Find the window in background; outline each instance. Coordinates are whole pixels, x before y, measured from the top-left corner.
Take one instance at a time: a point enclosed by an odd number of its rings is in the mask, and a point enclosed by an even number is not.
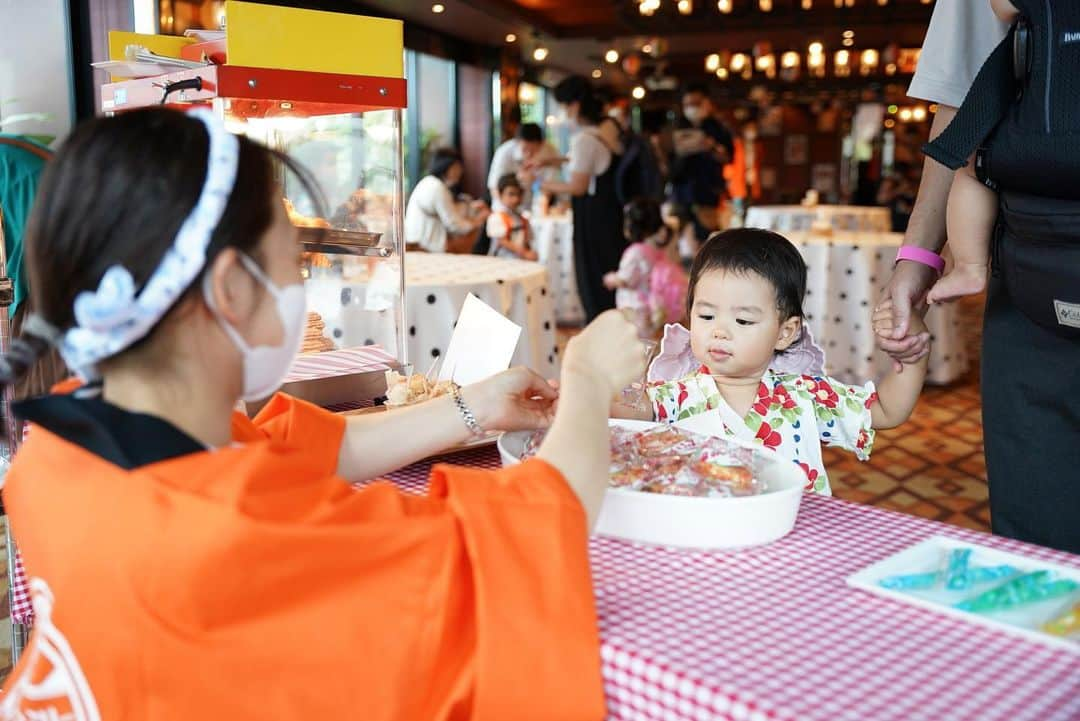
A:
[[[545,115],[544,110],[547,90],[541,86],[523,82],[519,86],[518,98],[521,111],[521,124],[534,123],[544,126],[545,122]]]
[[[424,54],[417,54],[417,65],[418,77],[416,81],[419,90],[418,125],[418,147],[422,172],[427,168],[431,152],[439,147],[456,145],[456,97],[457,87],[456,68],[454,62]]]

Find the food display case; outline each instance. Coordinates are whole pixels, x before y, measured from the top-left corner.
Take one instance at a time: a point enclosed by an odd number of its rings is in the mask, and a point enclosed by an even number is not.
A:
[[[317,192],[308,192],[307,182],[282,166],[278,172],[286,207],[304,245],[303,266],[309,313],[302,353],[286,382],[285,391],[325,406],[361,404],[385,393],[385,370],[407,367],[403,223],[403,110],[407,101],[401,21],[232,1],[225,3],[224,31],[199,31],[186,38],[116,32],[110,34],[110,61],[96,64],[114,76],[101,90],[103,110],[112,113],[159,104],[183,107],[210,105],[223,119],[227,128],[286,154],[303,169]],[[362,293],[344,281],[357,275],[369,279]]]

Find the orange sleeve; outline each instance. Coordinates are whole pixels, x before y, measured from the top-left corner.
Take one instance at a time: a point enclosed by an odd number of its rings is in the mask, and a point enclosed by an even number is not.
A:
[[[346,424],[345,418],[307,402],[279,392],[270,401],[254,418],[250,420],[240,412],[233,415],[233,439],[239,442],[248,442],[267,439],[292,447],[305,449],[306,457],[311,459],[313,471],[330,475],[336,475]]]
[[[473,575],[476,621],[475,683],[472,696],[474,717],[488,719],[530,718],[603,719],[605,712],[598,628],[588,556],[588,535],[584,510],[558,470],[537,458],[497,472],[441,465],[433,468],[430,495],[443,498],[459,522]]]

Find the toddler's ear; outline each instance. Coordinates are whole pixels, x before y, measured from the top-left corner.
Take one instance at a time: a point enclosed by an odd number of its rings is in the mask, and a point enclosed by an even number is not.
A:
[[[800,339],[802,327],[802,319],[798,316],[793,316],[781,323],[775,350],[780,351],[787,350],[794,343]]]

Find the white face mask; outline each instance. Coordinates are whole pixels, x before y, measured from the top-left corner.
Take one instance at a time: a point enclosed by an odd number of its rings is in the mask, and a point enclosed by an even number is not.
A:
[[[306,322],[306,296],[304,287],[300,282],[279,289],[254,261],[244,254],[239,254],[240,260],[245,267],[274,298],[278,317],[283,327],[283,341],[281,345],[250,347],[237,331],[219,314],[210,291],[210,273],[204,274],[203,291],[205,300],[226,333],[243,355],[243,383],[242,400],[253,401],[264,399],[277,390],[288,373],[302,345]]]

